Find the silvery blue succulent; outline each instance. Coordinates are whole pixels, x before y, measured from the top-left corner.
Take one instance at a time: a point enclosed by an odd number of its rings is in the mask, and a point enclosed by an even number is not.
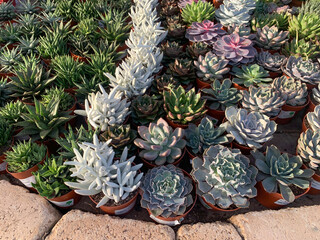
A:
[[[316,103],[316,105],[320,104],[320,82],[317,87],[318,88],[313,88],[312,91],[312,96],[311,94],[312,100],[314,100]]]
[[[309,127],[314,131],[320,130],[320,105],[317,105],[314,110],[313,112],[309,112],[306,117]]]
[[[178,168],[173,165],[167,165],[154,168],[148,171],[143,180],[142,179],[141,189],[143,193],[141,201],[141,206],[144,208],[149,209],[154,216],[161,216],[166,218],[179,216],[184,214],[189,206],[191,206],[193,202],[193,198],[191,193],[193,189],[192,180],[184,175],[184,173]]]
[[[284,55],[280,55],[279,53],[272,54],[269,52],[265,51],[261,51],[257,56],[256,59],[257,63],[265,69],[269,71],[278,72],[280,71],[282,66],[286,63],[287,59]]]
[[[227,132],[232,134],[235,139],[239,144],[247,146],[251,148],[261,148],[264,143],[272,139],[275,132],[277,128],[277,124],[273,121],[271,121],[267,115],[262,114],[258,112],[249,112],[245,109],[239,109],[235,107],[228,107],[225,112],[225,116],[228,121],[222,124],[223,127],[225,127]]]
[[[216,19],[224,26],[228,26],[234,24],[239,26],[242,25],[247,24],[250,22],[251,18],[250,11],[248,8],[244,7],[239,7],[232,3],[228,2],[225,1],[220,7],[220,8],[216,10],[215,15]]]
[[[215,145],[206,150],[203,155],[203,159],[198,157],[193,159],[192,164],[193,171],[190,173],[197,184],[197,194],[210,204],[215,205],[221,208],[226,209],[234,205],[235,207],[245,208],[249,206],[249,199],[254,197],[257,195],[257,191],[255,187],[257,174],[258,170],[253,166],[250,166],[250,161],[248,158],[241,154],[240,150],[236,149],[230,149],[221,145]]]

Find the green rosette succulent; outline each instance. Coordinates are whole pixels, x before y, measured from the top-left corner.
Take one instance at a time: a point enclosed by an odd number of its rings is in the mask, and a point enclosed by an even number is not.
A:
[[[317,105],[314,109],[314,111],[312,112],[308,112],[306,116],[306,119],[309,126],[313,131],[317,131],[320,130],[320,105]]]
[[[144,208],[149,209],[154,216],[161,216],[166,218],[179,216],[184,214],[187,210],[188,207],[192,205],[193,201],[192,193],[193,187],[192,180],[184,175],[182,171],[174,166],[170,164],[171,165],[157,167],[150,170],[148,172],[145,176],[140,187],[143,192],[141,202],[141,206]]]
[[[289,32],[287,31],[279,31],[279,29],[275,26],[264,26],[262,29],[258,28],[257,30],[255,42],[256,43],[258,47],[266,49],[276,50],[280,50],[280,49],[288,40],[288,36]]]
[[[8,101],[10,98],[12,93],[10,89],[10,86],[7,80],[8,79],[2,78],[0,78],[0,107],[1,107],[5,106]]]
[[[206,112],[205,106],[206,100],[202,100],[200,93],[195,94],[195,89],[193,88],[187,92],[185,90],[182,86],[175,89],[171,89],[168,91],[164,91],[164,108],[167,114],[167,117],[172,121],[184,124],[195,122],[201,118]]]
[[[316,40],[318,39],[314,40],[307,41],[303,39],[299,40],[297,39],[299,38],[294,38],[289,42],[287,42],[284,46],[281,51],[284,55],[288,57],[292,56],[297,57],[301,57],[306,60],[311,59],[316,59],[320,54],[320,43]]]
[[[273,145],[269,147],[268,146],[265,155],[260,152],[256,150],[251,152],[251,153],[255,159],[255,164],[259,170],[257,181],[261,181],[264,188],[267,192],[272,193],[276,193],[280,192],[284,200],[290,203],[295,200],[295,196],[292,191],[291,187],[295,186],[301,189],[307,189],[310,185],[311,178],[314,173],[311,169],[301,169],[303,163],[302,159],[298,156],[290,156],[286,153],[282,154],[278,148]]]
[[[205,20],[213,20],[214,18],[215,9],[212,3],[200,1],[196,2],[192,2],[191,4],[187,4],[185,8],[183,8],[181,16],[182,16],[183,21],[189,25],[190,25],[194,22],[202,22]]]
[[[184,130],[180,128],[177,128],[173,131],[172,127],[168,125],[166,121],[161,118],[155,123],[150,123],[148,127],[144,126],[138,126],[138,132],[141,138],[134,139],[134,144],[139,147],[143,151],[140,151],[139,156],[148,161],[157,165],[163,165],[167,163],[170,164],[175,162],[182,156],[183,152],[186,142],[183,138],[185,134]]]
[[[257,189],[254,187],[256,183],[256,178],[258,171],[254,166],[250,166],[250,161],[248,158],[241,154],[240,150],[236,149],[230,149],[221,145],[215,145],[217,146],[212,146],[205,151],[202,159],[198,157],[194,158],[192,162],[192,170],[191,174],[197,185],[197,194],[205,200],[206,202],[219,207],[223,209],[227,209],[233,207],[245,208],[249,207],[249,199],[254,198],[257,194]]]
[[[298,33],[299,39],[303,39],[307,40],[309,39],[313,39],[316,37],[320,37],[320,16],[313,14],[308,13],[304,14],[300,12],[298,16],[293,15],[290,19],[289,24],[289,30],[291,35],[294,36]]]
[[[273,81],[273,79],[269,77],[269,72],[267,71],[262,67],[257,64],[252,64],[248,65],[242,65],[241,68],[237,67],[233,67],[231,73],[232,74],[234,75],[233,82],[239,85],[243,85],[246,87],[248,87],[252,85],[260,85],[265,83],[269,83]]]
[[[22,113],[25,113],[26,111],[26,106],[20,101],[10,101],[12,102],[8,102],[5,106],[0,108],[0,117],[7,120],[10,124],[12,124],[16,123],[20,120],[21,120]]]
[[[218,110],[222,110],[224,111],[227,107],[232,106],[236,106],[238,103],[242,98],[242,96],[240,92],[235,88],[231,88],[232,84],[231,80],[229,79],[224,79],[222,83],[220,81],[216,80],[211,84],[211,88],[209,89],[203,89],[200,91],[204,94],[202,98],[207,100],[208,107],[211,109]]]
[[[66,111],[70,109],[75,103],[75,101],[73,97],[68,93],[64,91],[64,88],[60,88],[56,87],[54,88],[46,89],[44,94],[42,96],[42,102],[44,105],[48,105],[52,99],[56,99],[60,101],[59,108],[60,111]]]
[[[13,132],[13,125],[10,124],[6,119],[0,118],[0,150],[1,156],[3,153],[3,148],[1,147],[5,147],[10,148],[7,146],[10,146],[12,140]]]

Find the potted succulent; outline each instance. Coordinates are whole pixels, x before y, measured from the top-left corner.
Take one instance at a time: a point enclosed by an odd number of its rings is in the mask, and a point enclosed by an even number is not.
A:
[[[307,113],[303,119],[302,128],[303,133],[305,131],[309,128],[313,131],[315,132],[319,130],[320,130],[320,106],[318,105],[317,105],[314,110],[315,111]]]
[[[225,117],[225,109],[230,106],[237,106],[242,97],[241,93],[235,88],[232,88],[232,83],[230,79],[224,79],[222,83],[220,81],[216,80],[211,84],[211,88],[209,89],[202,89],[201,91],[203,94],[202,98],[207,100],[206,105],[208,112],[207,112],[211,117],[215,118],[220,122],[222,122]]]
[[[214,120],[210,120],[207,116],[201,120],[199,125],[197,126],[193,124],[189,124],[188,128],[185,130],[187,150],[188,154],[191,159],[195,158],[197,156],[202,155],[202,153],[212,145],[225,144],[229,144],[234,139],[232,135],[226,134],[226,130],[222,127],[215,127]]]
[[[35,183],[32,183],[32,187],[36,189],[40,196],[44,197],[50,202],[59,207],[64,208],[69,208],[73,206],[80,200],[80,196],[78,195],[72,190],[67,186],[66,186],[64,182],[70,182],[75,181],[75,177],[71,177],[70,166],[64,165],[64,161],[62,156],[58,157],[51,156],[45,161],[43,165],[39,166],[38,171],[32,173],[35,177]]]
[[[259,53],[258,54],[256,60],[257,60],[257,64],[258,64],[266,70],[270,71],[269,72],[270,77],[274,79],[274,78],[282,76],[282,72],[281,67],[286,63],[287,59],[284,55],[280,55],[279,53],[272,54],[266,51],[263,51],[263,50]]]
[[[72,5],[74,16],[73,14],[73,19],[79,24],[82,20],[86,19],[95,18],[95,19],[99,18],[99,15],[98,10],[95,6],[95,2],[93,1],[74,1],[74,4]]]
[[[185,53],[184,50],[185,47],[180,44],[180,43],[173,41],[171,42],[167,41],[161,45],[161,49],[163,53],[164,57],[163,56],[162,64],[167,67],[172,61],[174,59],[183,57]]]
[[[70,111],[72,116],[74,110],[76,109],[76,98],[69,93],[64,90],[66,89],[59,87],[50,88],[47,88],[42,96],[41,101],[46,107],[52,99],[56,99],[59,100],[59,111]]]
[[[0,7],[0,21],[8,21],[12,20],[15,16],[16,15],[15,10],[15,4],[16,6],[15,0],[11,1],[12,0],[5,0],[1,2]]]
[[[186,92],[182,86],[180,86],[176,89],[171,89],[168,91],[164,91],[164,108],[167,114],[166,118],[169,124],[170,125],[175,128],[177,127],[186,128],[188,123],[198,123],[204,114],[206,113],[205,106],[206,101],[201,99],[201,93],[195,93],[195,89],[193,88],[187,92]]]
[[[290,156],[286,153],[281,153],[279,149],[273,145],[268,147],[265,154],[264,154],[256,150],[252,151],[251,153],[255,159],[255,164],[259,170],[257,178],[258,184],[257,183],[258,194],[256,199],[263,205],[272,209],[277,209],[291,203],[296,199],[302,196],[308,192],[310,188],[311,177],[314,173],[314,171],[310,169],[303,169],[303,160],[298,156]]]
[[[0,46],[2,46],[7,45],[9,49],[12,49],[17,46],[17,44],[18,40],[21,35],[21,33],[19,30],[19,25],[10,23],[5,25],[0,28]],[[1,8],[1,5],[0,7]],[[1,12],[1,9],[0,10]]]
[[[262,148],[263,144],[272,139],[274,134],[277,129],[277,125],[274,121],[270,121],[269,117],[261,113],[257,112],[249,112],[244,109],[239,109],[235,107],[228,107],[226,110],[226,122],[220,125],[225,128],[227,132],[231,134],[235,139],[231,145],[235,148],[239,148],[244,155],[249,155],[252,148],[257,149]]]
[[[196,77],[195,75],[195,71],[193,63],[193,61],[187,58],[181,58],[179,59],[175,59],[175,61],[169,64],[169,66],[168,73],[169,73],[176,79],[186,88],[187,88],[192,84]]]
[[[143,173],[137,173],[143,164],[133,165],[134,157],[127,159],[129,149],[125,148],[119,160],[114,159],[115,154],[112,148],[107,145],[112,141],[100,142],[97,135],[94,135],[93,139],[93,143],[85,142],[78,144],[84,153],[82,155],[77,149],[73,149],[76,156],[72,161],[68,161],[63,164],[74,166],[70,170],[73,176],[77,178],[76,182],[65,182],[66,185],[75,189],[76,194],[89,196],[91,200],[95,203],[97,208],[99,208],[109,214],[114,215],[122,215],[128,213],[134,207],[138,195],[138,191]]]
[[[175,226],[180,224],[188,213],[191,211],[195,204],[197,198],[195,192],[195,186],[190,175],[184,171],[171,164],[166,166],[160,166],[149,170],[142,181],[141,187],[141,206],[147,209],[151,218],[155,221],[159,223],[171,226]]]
[[[188,45],[186,48],[186,52],[187,56],[195,60],[198,60],[199,56],[203,55],[203,56],[207,54],[210,50],[211,52],[210,46],[208,44],[201,42],[196,42],[191,45]]]
[[[294,36],[298,35],[298,38],[307,40],[315,38],[320,36],[320,19],[318,15],[316,14],[305,13],[301,12],[301,13],[292,16],[289,21],[289,30],[291,35]]]
[[[162,75],[156,76],[155,79],[152,84],[151,92],[156,94],[155,95],[160,99],[163,99],[163,94],[164,90],[171,88],[176,88],[180,85],[178,81],[171,75],[165,73]]]
[[[181,41],[185,38],[186,26],[182,21],[180,15],[174,15],[172,16],[167,16],[165,21],[168,34],[167,36],[168,40],[179,41],[179,40]]]
[[[318,88],[313,88],[311,93],[310,91],[310,103],[308,109],[307,113],[308,112],[312,112],[316,106],[320,104],[320,82],[317,87]]]
[[[238,25],[234,23],[230,25],[229,25],[227,29],[228,34],[236,33],[241,37],[247,38],[251,40],[254,40],[257,34],[251,33],[251,28],[249,26],[245,25]]]
[[[320,163],[319,165],[320,159],[320,153],[318,147],[320,143],[320,134],[319,130],[313,132],[311,129],[307,129],[306,131],[301,133],[300,137],[298,140],[297,153],[302,159],[305,165],[309,168],[315,171],[315,173],[312,178],[311,187],[310,191],[307,193],[312,194],[320,194]]]
[[[318,57],[320,53],[320,43],[315,40],[310,40],[308,41],[303,39],[299,40],[297,39],[299,38],[293,38],[291,41],[287,42],[281,50],[281,53],[287,57],[293,56],[299,58],[297,57],[301,57],[305,60],[310,59],[316,59],[317,55]]]
[[[185,4],[185,7],[182,8],[182,12],[181,15],[183,20],[186,24],[190,25],[194,22],[202,22],[205,20],[213,20],[214,18],[215,9],[213,5],[211,3],[204,1],[200,1],[196,2],[191,2],[191,4]]]
[[[239,210],[241,208],[248,208],[250,203],[250,198],[254,198],[257,194],[256,183],[256,178],[258,171],[255,167],[250,165],[250,160],[245,156],[241,154],[240,150],[236,149],[230,149],[221,145],[210,146],[210,147],[203,152],[203,159],[197,157],[192,160],[192,169],[191,174],[194,180],[197,184],[197,193],[199,196],[201,202],[206,208],[218,211],[223,211],[227,212]]]
[[[5,152],[10,148],[13,143],[13,126],[6,120],[2,118],[0,118],[0,161],[0,174],[3,173],[5,173],[7,163],[5,162],[4,161],[6,157],[7,156],[3,153]]]
[[[301,82],[300,80],[295,80],[292,78],[288,78],[285,76],[277,78],[273,81],[272,86],[279,91],[283,97],[286,97],[286,104],[282,106],[282,110],[275,121],[279,124],[285,124],[291,121],[295,114],[305,108],[309,103],[307,88],[306,84]]]
[[[13,125],[19,121],[22,120],[21,115],[26,112],[26,109],[25,104],[24,104],[20,101],[10,101],[12,102],[8,102],[5,106],[0,108],[0,117],[8,121],[8,123]],[[18,129],[14,127],[14,131],[13,135],[16,135],[20,130],[21,132],[22,128]]]
[[[185,132],[183,128],[176,128],[174,131],[171,126],[169,126],[167,122],[161,118],[155,123],[150,123],[148,127],[144,126],[138,126],[138,132],[141,138],[136,138],[133,143],[142,150],[139,153],[139,155],[145,164],[149,167],[155,167],[161,165],[167,164],[171,164],[178,165],[181,161],[185,153],[185,149],[186,141],[182,138],[184,138]]]
[[[14,75],[12,72],[14,66],[17,65],[17,64],[21,57],[20,53],[18,52],[18,48],[14,48],[11,50],[7,47],[5,47],[0,50],[0,77],[6,77],[4,78],[10,77]]]
[[[5,162],[7,162],[7,166],[6,171],[10,174],[15,178],[21,181],[27,188],[32,188],[32,183],[35,183],[35,178],[32,174],[32,172],[36,172],[38,169],[38,164],[43,164],[43,163],[47,156],[47,148],[45,145],[34,143],[30,140],[28,141],[20,142],[14,145],[11,150],[9,150],[4,154],[6,155]]]
[[[227,74],[230,70],[227,66],[229,62],[228,60],[224,59],[224,57],[219,57],[212,53],[213,52],[209,52],[204,56],[199,56],[198,61],[194,61],[194,64],[198,70],[197,73],[198,78],[196,79],[197,83],[197,87],[200,89],[206,88],[210,88],[210,84],[215,80],[218,80],[223,79],[223,75]]]

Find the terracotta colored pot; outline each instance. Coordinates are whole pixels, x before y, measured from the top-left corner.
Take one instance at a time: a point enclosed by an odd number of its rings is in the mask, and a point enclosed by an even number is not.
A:
[[[293,1],[289,4],[292,8],[293,6],[297,7],[301,7],[303,5],[301,4],[305,2],[303,1],[295,0],[291,0]]]
[[[188,156],[190,159],[190,163],[192,163],[192,159],[196,158],[197,157],[192,151],[192,150],[187,147],[186,146],[186,151],[188,155]]]
[[[218,1],[220,0],[212,0],[212,2],[217,10],[219,8],[222,3],[223,5],[223,0]]]
[[[218,120],[220,124],[222,122],[225,117],[225,111],[219,110],[210,109],[210,108],[206,106],[207,112],[208,115]]]
[[[310,102],[308,106],[307,112],[305,113],[312,112],[313,112],[316,106],[317,105],[319,104],[315,104],[315,103],[310,95]]]
[[[274,79],[282,76],[282,73],[280,72],[274,72],[270,71],[269,74],[272,79]]]
[[[80,195],[76,194],[74,190],[70,191],[70,192],[59,197],[48,199],[47,197],[46,199],[55,205],[61,208],[69,208],[77,204],[79,201],[81,197]]]
[[[88,58],[86,57],[82,57],[75,54],[70,50],[70,54],[72,58],[76,61],[81,62],[88,63]]]
[[[201,89],[206,88],[210,89],[211,87],[210,83],[208,83],[199,79],[200,78],[196,78],[196,84],[198,89]]]
[[[128,47],[124,42],[123,44],[119,46],[116,50],[116,52],[119,52],[124,51],[128,49]]]
[[[235,83],[233,83],[233,87],[239,90],[247,90],[248,92],[248,88],[247,88]]]
[[[1,44],[0,46],[2,47],[6,47],[5,46],[10,50],[11,50],[18,47],[18,43],[10,43],[12,44],[8,44],[7,47],[5,44]],[[9,22],[11,22],[10,20]]]
[[[264,188],[262,184],[262,182],[258,182],[256,186],[257,190],[258,190],[258,194],[256,198],[259,203],[260,203],[264,206],[271,209],[279,209],[289,204],[291,204],[290,203],[283,199],[280,193],[268,193]],[[311,186],[309,186],[309,188],[305,190],[305,192],[297,196],[295,196],[295,199],[297,199],[306,194],[310,190]]]
[[[68,88],[64,90],[66,92],[74,96],[76,92],[76,90],[79,88],[75,87],[71,87],[73,88]]]
[[[306,124],[307,122],[307,115],[305,115],[302,122],[302,132],[308,131],[307,130],[308,128]]]
[[[0,0],[0,4],[4,3],[5,2],[10,2],[11,1],[14,7],[15,5],[16,7],[16,1],[14,0]]]
[[[223,209],[214,205],[213,206],[210,202],[209,204],[203,197],[200,198],[199,196],[199,199],[201,203],[205,208],[216,211],[229,212],[233,212],[238,210],[241,208],[229,209]]]
[[[320,175],[316,174],[314,174],[312,178],[313,178],[311,184],[311,188],[309,192],[307,193],[312,195],[316,195],[320,194]]]
[[[243,155],[250,155],[250,153],[252,149],[253,148],[251,148],[247,146],[242,145],[238,143],[235,141],[233,141],[232,144],[232,148],[236,148],[240,150]]]
[[[172,121],[166,116],[165,115],[165,119],[169,125],[175,129],[175,128],[179,128],[186,129],[188,128],[188,125],[184,124],[175,123]]]
[[[174,217],[164,218],[166,217],[156,216],[152,215],[151,211],[148,208],[147,210],[151,219],[158,223],[170,226],[175,226],[181,224],[181,223],[189,212],[194,208],[197,199],[197,195],[195,191],[196,187],[196,184],[193,179],[188,173],[181,169],[185,176],[186,176],[192,180],[194,188],[193,189],[194,197],[192,206],[182,215]]]
[[[126,214],[131,211],[134,207],[135,206],[138,195],[138,192],[137,192],[134,197],[127,202],[121,205],[117,206],[101,206],[100,209],[110,215],[122,215]],[[90,195],[89,197],[93,203],[94,202],[97,206],[98,203],[94,201],[94,200]]]

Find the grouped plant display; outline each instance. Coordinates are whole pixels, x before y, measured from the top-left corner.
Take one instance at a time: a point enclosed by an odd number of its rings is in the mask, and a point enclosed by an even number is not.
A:
[[[314,131],[320,130],[320,106],[318,105],[317,105],[314,110],[315,111],[307,113],[306,117],[307,121],[309,127]]]
[[[175,78],[182,84],[187,85],[193,82],[195,78],[195,69],[193,63],[193,61],[186,58],[182,58],[178,59],[174,59],[176,60],[170,64],[169,65],[170,72],[174,78]]]
[[[235,208],[245,208],[249,206],[249,200],[257,195],[257,190],[255,187],[258,170],[254,166],[250,166],[250,160],[240,153],[239,149],[230,149],[221,145],[214,145],[216,146],[211,146],[202,154],[203,160],[198,157],[193,159],[192,164],[192,170],[191,174],[197,185],[197,194],[201,197],[208,203],[223,209]]]
[[[281,50],[281,51],[284,55],[288,57],[292,56],[297,57],[295,58],[301,57],[305,60],[309,59],[313,59],[317,58],[320,54],[320,45],[317,39],[308,41],[304,40],[305,39],[298,40],[298,38],[293,38],[293,39],[285,44]]]
[[[316,37],[320,37],[320,18],[319,16],[315,14],[303,13],[299,13],[297,16],[293,15],[289,22],[289,29],[290,33],[294,36],[298,33],[299,39],[304,39],[308,40],[309,39],[313,39]]]
[[[243,85],[246,87],[248,87],[252,85],[258,85],[266,83],[270,83],[274,80],[268,76],[270,76],[268,71],[267,71],[262,67],[257,64],[252,64],[250,65],[242,65],[242,67],[241,68],[237,67],[234,66],[232,69],[231,74],[234,75],[233,82],[239,85]]]
[[[303,164],[302,159],[298,156],[290,156],[286,153],[281,153],[279,149],[273,145],[268,147],[265,154],[255,150],[250,153],[254,156],[256,165],[259,170],[257,177],[257,181],[261,181],[264,188],[267,192],[272,193],[279,193],[282,195],[283,199],[290,203],[295,200],[295,196],[292,190],[295,187],[306,190],[310,186],[311,178],[314,173],[311,169],[301,169]]]

